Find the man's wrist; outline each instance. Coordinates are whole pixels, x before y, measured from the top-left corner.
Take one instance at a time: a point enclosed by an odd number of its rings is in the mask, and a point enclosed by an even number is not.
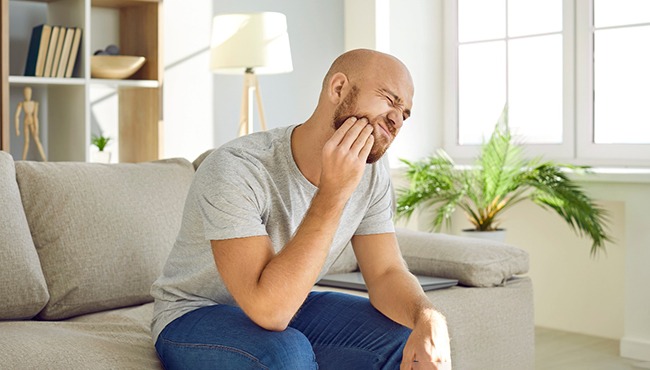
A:
[[[316,193],[314,197],[314,201],[318,203],[322,203],[328,207],[326,208],[338,209],[342,209],[350,198],[340,191],[336,189],[331,189],[319,188]]]
[[[444,324],[446,327],[446,317],[439,311],[433,307],[426,307],[421,309],[415,317],[414,324],[417,325],[421,323],[425,322],[431,325],[437,325]]]

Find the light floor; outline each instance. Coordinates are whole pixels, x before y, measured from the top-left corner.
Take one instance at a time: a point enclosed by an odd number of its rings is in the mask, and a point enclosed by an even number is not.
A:
[[[623,358],[619,357],[619,342],[615,340],[584,335],[537,327],[535,333],[536,346],[535,357],[536,370],[627,370],[650,369],[650,363]]]

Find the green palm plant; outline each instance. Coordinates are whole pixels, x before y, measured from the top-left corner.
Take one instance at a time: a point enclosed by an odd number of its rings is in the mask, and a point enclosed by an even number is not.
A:
[[[477,231],[490,231],[498,229],[499,218],[507,209],[524,200],[530,200],[545,208],[550,208],[562,217],[579,236],[587,236],[592,239],[591,256],[595,255],[600,250],[604,250],[605,242],[610,239],[605,230],[607,219],[606,211],[596,205],[583,191],[580,187],[568,178],[566,171],[584,172],[589,169],[583,166],[561,165],[550,162],[542,162],[540,158],[530,160],[524,159],[521,147],[515,145],[507,123],[507,108],[504,109],[489,140],[483,144],[475,166],[464,168],[457,167],[452,159],[442,150],[423,160],[412,162],[401,159],[407,166],[406,176],[410,183],[410,187],[398,189],[397,208],[397,218],[409,218],[418,207],[433,208],[432,230],[440,231],[443,224],[450,226],[452,213],[459,207]]]

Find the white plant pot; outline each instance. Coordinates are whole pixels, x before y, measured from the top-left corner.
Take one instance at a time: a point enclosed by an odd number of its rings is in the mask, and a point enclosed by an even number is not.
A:
[[[111,155],[111,153],[107,151],[98,151],[94,152],[91,152],[91,162],[98,163],[110,163]]]
[[[461,231],[461,235],[463,236],[482,239],[497,241],[501,242],[505,242],[506,236],[506,230],[502,229],[498,229],[494,231],[479,231],[472,229],[465,229]]]

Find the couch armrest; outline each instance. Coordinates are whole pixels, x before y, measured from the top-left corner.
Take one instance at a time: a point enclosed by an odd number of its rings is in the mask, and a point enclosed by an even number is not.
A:
[[[514,275],[528,272],[529,265],[528,252],[500,242],[434,233],[415,231],[403,228],[396,228],[396,235],[404,258],[411,272],[416,274],[457,279],[461,285],[480,287],[487,287],[505,284],[506,280]]]

